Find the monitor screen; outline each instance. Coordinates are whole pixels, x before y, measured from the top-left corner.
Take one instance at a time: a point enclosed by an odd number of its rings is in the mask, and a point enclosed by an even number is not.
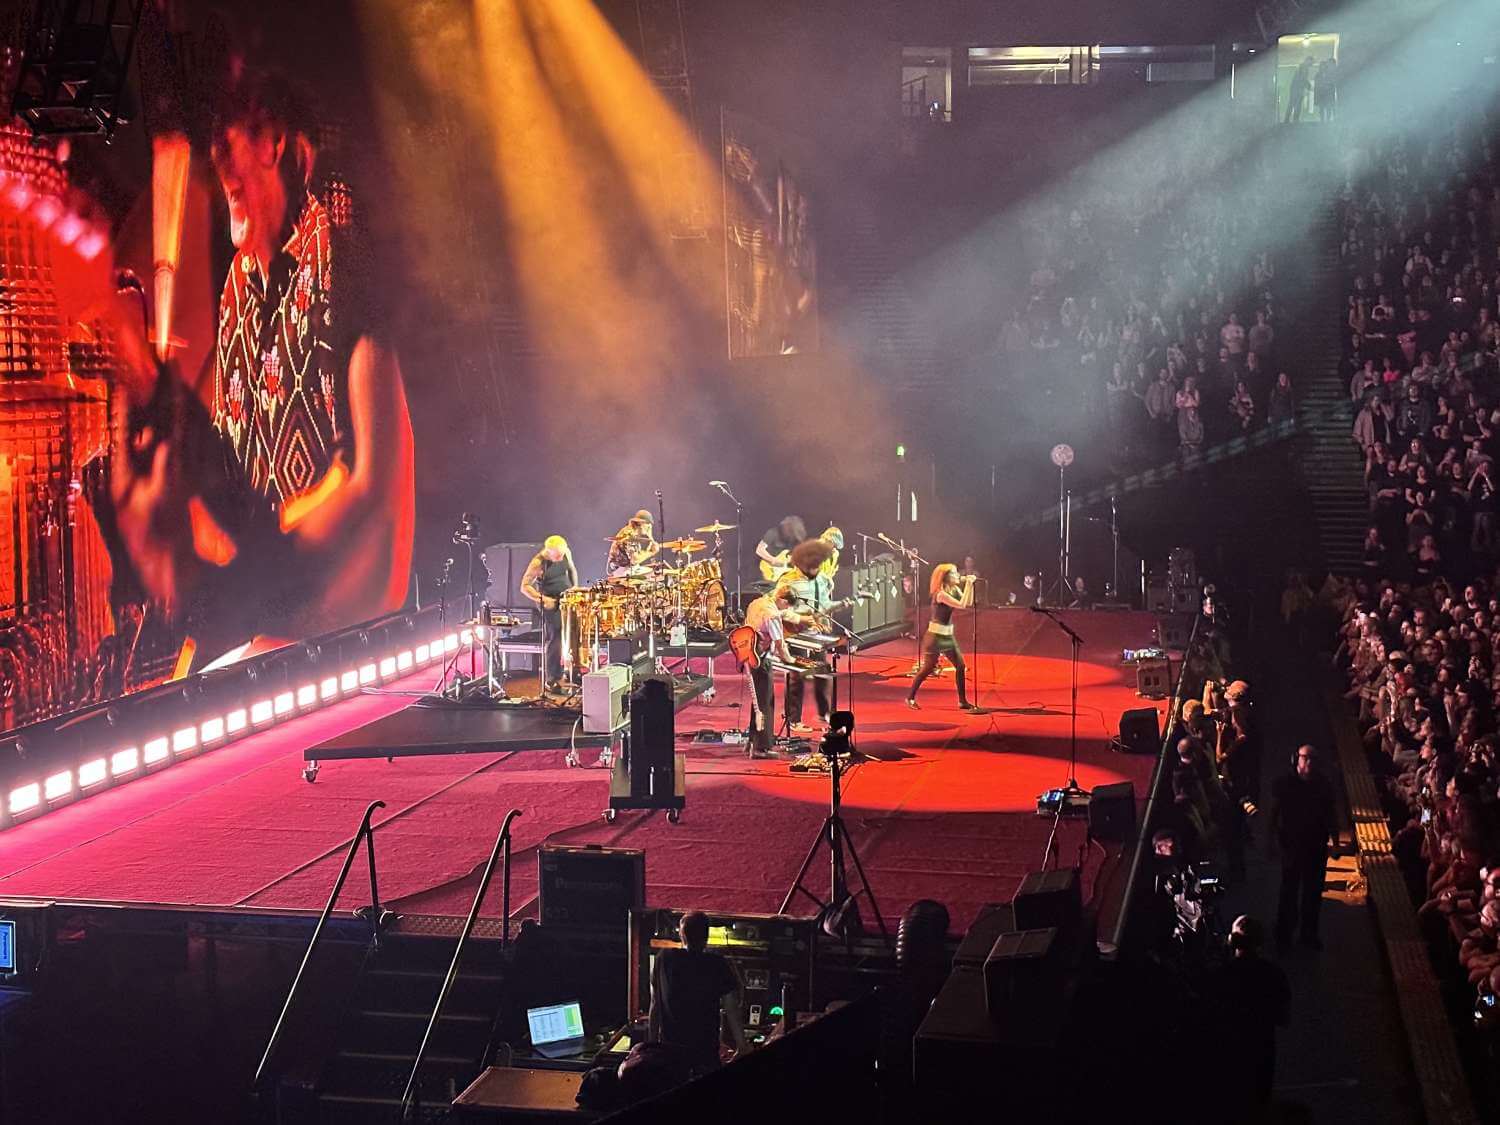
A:
[[[15,922],[8,920],[0,920],[0,972],[13,974],[16,970]]]
[[[531,1043],[536,1046],[584,1037],[584,1031],[580,1003],[575,1001],[561,1004],[528,1009],[527,1016]]]

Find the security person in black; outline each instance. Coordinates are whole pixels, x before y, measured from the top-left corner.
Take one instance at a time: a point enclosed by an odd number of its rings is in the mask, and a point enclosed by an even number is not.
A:
[[[1286,948],[1300,924],[1300,944],[1313,949],[1323,948],[1318,934],[1318,919],[1324,885],[1329,841],[1336,831],[1333,791],[1329,782],[1315,768],[1316,749],[1304,744],[1297,752],[1293,769],[1274,783],[1271,817],[1272,837],[1281,854],[1282,871],[1276,927],[1277,947]]]
[[[650,1039],[674,1047],[688,1070],[696,1074],[719,1067],[720,1021],[727,1022],[737,1054],[748,1050],[740,1009],[740,983],[726,958],[706,950],[709,932],[708,917],[698,910],[683,916],[678,929],[684,948],[663,950],[657,955],[651,976]]]

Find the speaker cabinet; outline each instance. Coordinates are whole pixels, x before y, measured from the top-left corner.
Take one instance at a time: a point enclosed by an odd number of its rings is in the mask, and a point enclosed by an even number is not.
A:
[[[1053,927],[1000,934],[983,965],[986,1005],[992,1019],[999,1019],[1015,1009],[1031,1013],[1062,1001],[1063,981],[1058,931]]]
[[[1119,743],[1123,752],[1144,755],[1156,754],[1160,748],[1162,737],[1157,709],[1153,707],[1132,709],[1121,714],[1119,729]]]
[[[1098,786],[1092,792],[1089,810],[1089,833],[1096,840],[1107,842],[1123,843],[1133,835],[1136,823],[1136,800],[1133,782],[1127,781]]]
[[[648,796],[654,792],[671,792],[674,766],[675,710],[672,686],[668,680],[660,677],[650,677],[642,682],[630,695],[630,736],[627,765],[632,795],[638,798]],[[653,774],[657,775],[653,785]]]
[[[1079,925],[1082,912],[1081,887],[1078,872],[1071,868],[1031,872],[1023,880],[1012,901],[1015,924],[1018,930],[1055,929],[1062,935],[1071,935]]]
[[[1137,680],[1137,694],[1143,698],[1164,699],[1171,695],[1171,682],[1170,661],[1166,659],[1151,659],[1139,661],[1136,666]]]

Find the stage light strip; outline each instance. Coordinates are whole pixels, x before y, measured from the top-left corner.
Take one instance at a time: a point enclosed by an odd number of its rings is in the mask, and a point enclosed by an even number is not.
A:
[[[467,629],[435,638],[429,643],[395,651],[351,669],[253,703],[248,707],[237,707],[222,715],[212,715],[134,746],[91,758],[74,769],[55,772],[41,781],[27,782],[10,790],[5,807],[9,820],[49,811],[50,807],[111,784],[127,781],[207,747],[326,705],[377,681],[386,680],[436,660],[448,652],[475,641],[477,630]]]

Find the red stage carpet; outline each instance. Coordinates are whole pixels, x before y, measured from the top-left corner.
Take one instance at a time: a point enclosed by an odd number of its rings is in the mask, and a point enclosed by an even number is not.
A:
[[[741,748],[688,744],[694,729],[735,727],[746,695],[743,677],[725,670],[714,702],[691,707],[678,716],[679,748],[689,751],[688,805],[680,824],[670,826],[662,813],[622,813],[613,825],[601,820],[609,783],[602,769],[567,769],[560,751],[325,763],[315,785],[300,778],[302,749],[410,703],[410,696],[372,695],[321,711],[0,834],[0,895],[227,906],[320,908],[367,802],[383,799],[377,842],[382,895],[403,913],[463,914],[505,811],[517,806],[514,900],[522,914],[535,908],[535,846],[545,841],[641,848],[647,853],[648,899],[655,905],[769,913],[779,906],[827,809],[828,778],[790,775],[785,761],[748,761]],[[987,716],[959,713],[951,674],[927,681],[916,713],[903,707],[914,643],[900,640],[859,654],[853,684],[857,745],[869,758],[845,778],[845,817],[888,924],[918,897],[942,901],[960,932],[983,902],[1008,899],[1024,874],[1040,865],[1051,823],[1033,812],[1038,792],[1066,781],[1069,729],[1067,640],[1046,619],[1026,611],[994,610],[980,615],[977,655],[968,621],[959,629]],[[1152,618],[1139,613],[1070,613],[1067,619],[1086,639],[1080,672],[1078,780],[1085,788],[1129,778],[1142,799],[1153,759],[1113,754],[1107,746],[1123,710],[1141,705],[1120,651],[1150,643]],[[1063,863],[1075,863],[1085,843],[1082,824],[1065,821],[1059,838]],[[368,894],[355,872],[341,905],[358,906]],[[828,891],[826,852],[809,877],[814,890]],[[1097,846],[1084,852],[1086,874],[1096,878],[1103,853]],[[426,672],[402,687],[430,687]],[[484,913],[498,913],[498,886]]]

